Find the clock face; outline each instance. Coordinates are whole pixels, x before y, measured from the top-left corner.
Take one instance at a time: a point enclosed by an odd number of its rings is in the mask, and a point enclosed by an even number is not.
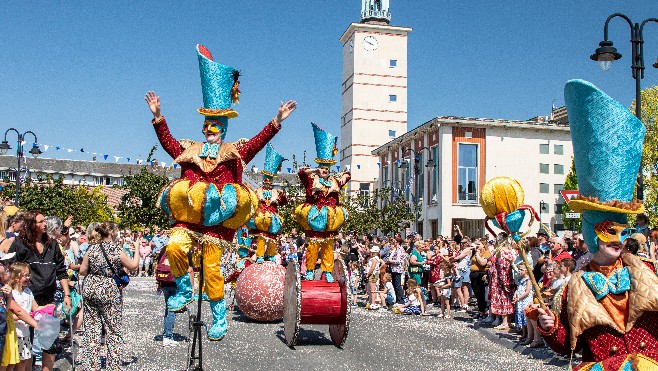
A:
[[[364,38],[363,43],[363,48],[367,51],[373,51],[377,49],[378,45],[378,40],[373,36],[369,35]]]

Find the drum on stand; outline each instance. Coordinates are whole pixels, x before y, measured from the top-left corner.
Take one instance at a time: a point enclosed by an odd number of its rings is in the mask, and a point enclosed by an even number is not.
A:
[[[301,324],[328,324],[331,340],[336,347],[342,348],[347,338],[349,328],[351,296],[348,289],[349,282],[346,267],[342,260],[336,260],[333,271],[334,283],[329,283],[323,280],[313,281],[302,281],[300,276],[299,267],[296,261],[291,261],[288,265],[286,272],[284,287],[284,332],[286,343],[290,348],[297,344]]]

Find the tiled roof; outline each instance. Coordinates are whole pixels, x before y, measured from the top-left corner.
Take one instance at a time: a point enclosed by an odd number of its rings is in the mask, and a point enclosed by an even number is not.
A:
[[[164,168],[160,167],[156,168],[147,165],[125,164],[106,162],[71,160],[66,160],[46,158],[33,158],[26,153],[26,161],[31,172],[39,172],[55,174],[62,174],[122,177],[140,172],[142,168],[146,168],[151,169],[159,174],[165,175],[172,179],[180,176],[180,168],[176,169],[168,167]],[[0,155],[0,170],[4,170],[17,167],[17,159],[15,155]]]

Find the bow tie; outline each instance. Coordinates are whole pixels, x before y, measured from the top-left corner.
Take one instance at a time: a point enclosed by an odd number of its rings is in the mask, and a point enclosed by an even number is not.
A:
[[[220,149],[221,145],[216,143],[215,144],[205,143],[204,143],[203,147],[200,152],[199,157],[202,158],[207,158],[216,159]]]
[[[332,184],[331,180],[329,179],[325,180],[322,178],[318,178],[319,182],[326,187],[331,188]]]
[[[627,267],[623,267],[615,270],[609,278],[599,272],[587,272],[583,273],[582,277],[587,285],[592,291],[597,301],[599,301],[610,293],[615,294],[622,294],[630,289],[630,275]]]
[[[263,193],[263,198],[266,200],[271,200],[272,196],[272,191],[270,190],[264,190]]]

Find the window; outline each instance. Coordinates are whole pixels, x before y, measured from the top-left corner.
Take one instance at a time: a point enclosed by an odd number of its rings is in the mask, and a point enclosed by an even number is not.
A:
[[[554,147],[554,154],[559,155],[563,155],[563,145],[559,145],[555,144]]]
[[[478,177],[478,158],[477,154],[478,148],[478,144],[470,144],[458,143],[458,154],[458,202],[463,203],[477,203],[478,189],[477,191]]]
[[[389,61],[389,64],[390,68],[394,68],[397,67],[397,60],[393,60],[393,59]]]
[[[564,185],[562,184],[554,184],[554,192],[555,194],[559,194],[560,191],[564,189]]]
[[[549,192],[549,184],[545,183],[540,183],[540,193],[548,194]]]
[[[389,130],[389,137],[394,138],[395,138],[396,134],[396,131],[394,130]]]
[[[435,163],[434,169],[433,167],[429,173],[431,178],[429,202],[438,202],[438,153],[438,145],[431,147],[432,158]]]
[[[564,174],[564,165],[560,164],[554,164],[554,173],[557,174]]]
[[[393,103],[397,102],[397,95],[389,95],[389,102]]]
[[[370,193],[370,184],[368,183],[360,183],[359,187],[359,191],[361,195],[363,195],[368,196]]]
[[[549,145],[547,144],[540,144],[540,154],[549,154]]]
[[[390,186],[389,181],[388,166],[382,166],[382,174],[381,178],[382,180],[382,184],[384,188]]]
[[[101,177],[95,176],[94,179],[95,185],[111,185],[111,178],[109,177],[99,176]]]
[[[119,186],[123,186],[125,185],[125,181],[124,178],[118,178],[115,183],[115,184]]]
[[[540,163],[540,173],[543,174],[549,174],[549,164],[546,164]]]
[[[416,159],[418,159],[415,165],[417,168],[417,173],[418,173],[416,181],[417,191],[416,198],[419,203],[423,198],[425,190],[425,181],[424,183],[425,177],[425,153],[421,152]]]

